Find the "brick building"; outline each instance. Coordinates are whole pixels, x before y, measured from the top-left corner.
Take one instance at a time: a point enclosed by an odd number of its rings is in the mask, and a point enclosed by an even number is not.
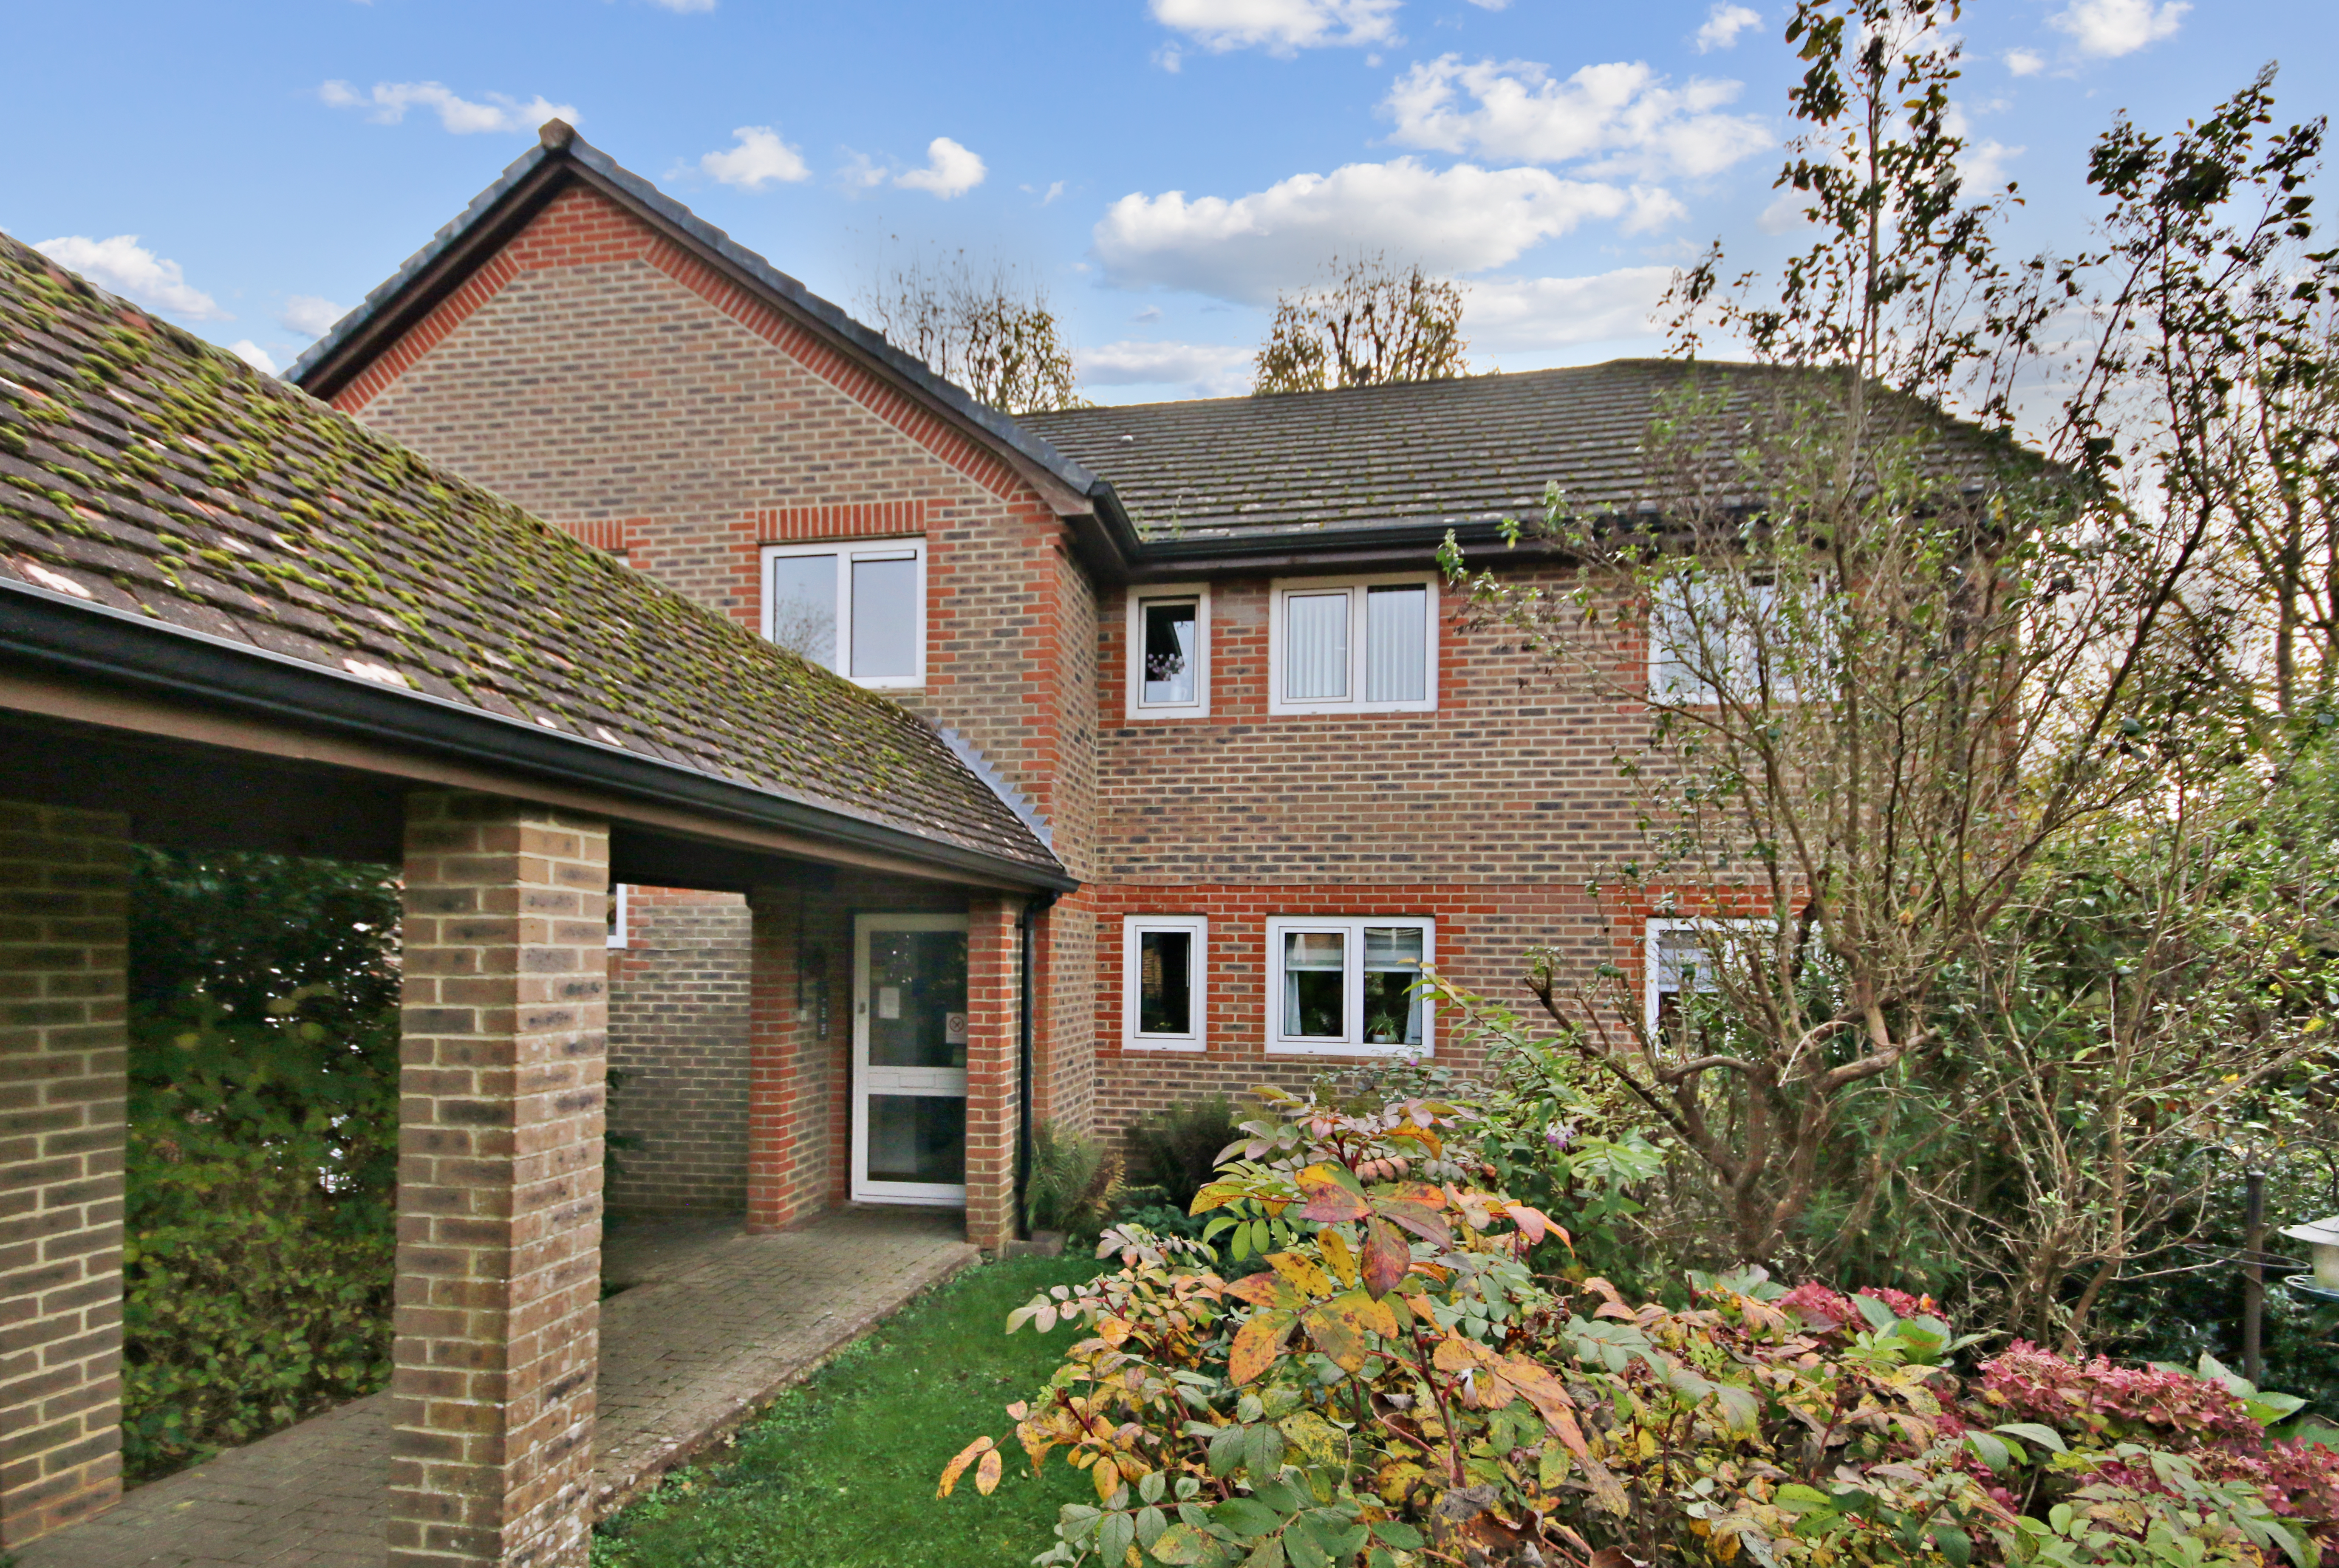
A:
[[[1579,502],[1630,508],[1648,491],[1642,436],[1682,368],[1653,361],[1337,392],[1087,409],[1012,419],[973,400],[555,122],[534,147],[288,372],[304,389],[752,630],[795,648],[927,718],[1051,849],[1080,886],[1032,909],[1032,1115],[1110,1134],[1153,1107],[1415,1052],[1469,1065],[1406,986],[1423,959],[1472,988],[1511,992],[1528,947],[1637,965],[1647,911],[1601,903],[1584,890],[1631,844],[1633,816],[1612,761],[1639,715],[1584,694],[1527,688],[1497,636],[1466,629],[1433,560],[1442,538],[1487,547],[1557,481]],[[632,886],[618,964],[634,983],[611,1012],[611,1066],[626,1074],[610,1124],[635,1138],[612,1205],[648,1212],[735,1208],[764,1150],[749,1113],[745,928],[736,901]],[[825,931],[813,950],[832,994],[837,1131],[853,1150],[831,1199],[953,1201],[873,1174],[871,1032],[883,1000],[861,921]],[[1497,557],[1522,573],[1562,568],[1523,548]]]
[[[0,236],[0,1556],[102,1510],[120,1494],[128,951],[132,845],[313,854],[401,865],[404,883],[397,1269],[386,1504],[388,1563],[577,1568],[586,1560],[598,1380],[607,1042],[613,1007],[649,1038],[671,1007],[682,1036],[722,1039],[735,1059],[691,1063],[744,1155],[706,1179],[767,1228],[827,1207],[845,1169],[844,1010],[834,967],[858,936],[896,988],[892,1093],[867,1120],[903,1174],[964,1202],[970,1238],[993,1247],[1011,1235],[1024,1042],[1022,911],[1075,883],[1028,820],[935,729],[896,703],[812,664]],[[611,883],[656,885],[671,919],[706,914],[637,990],[610,947]]]

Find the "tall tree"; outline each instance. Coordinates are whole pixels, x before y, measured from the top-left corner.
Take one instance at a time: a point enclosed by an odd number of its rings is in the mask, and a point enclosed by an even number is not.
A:
[[[1344,264],[1336,254],[1326,266],[1332,281],[1292,295],[1279,294],[1270,337],[1256,356],[1254,392],[1262,394],[1337,389],[1456,378],[1470,373],[1460,332],[1465,301],[1460,285],[1426,276],[1417,263],[1401,270],[1392,268],[1382,252],[1364,252]]]
[[[1051,411],[1084,406],[1071,360],[1044,285],[1000,262],[979,265],[960,250],[945,260],[926,258],[882,274],[862,291],[861,307],[893,343],[922,360],[939,375],[961,386],[980,402],[1012,414]]]
[[[1979,959],[2047,847],[2144,799],[2168,753],[2205,740],[2204,688],[2230,661],[2231,618],[2210,613],[2219,524],[2211,508],[2174,503],[2190,478],[2183,452],[2134,438],[2137,402],[2168,404],[2168,384],[2133,374],[2141,350],[2126,335],[2203,311],[2203,277],[2101,252],[2061,262],[2005,263],[1995,236],[2011,190],[1975,201],[1964,190],[1950,94],[1958,77],[1957,0],[1801,0],[1786,33],[1807,67],[1790,101],[1803,127],[1779,182],[1807,196],[1813,239],[1774,279],[1750,274],[1722,287],[1719,249],[1676,284],[1677,340],[1686,358],[1715,330],[1750,346],[1756,367],[1687,367],[1680,393],[1649,433],[1650,493],[1584,508],[1554,495],[1542,530],[1575,570],[1561,582],[1470,578],[1476,615],[1511,634],[1546,675],[1646,708],[1649,726],[1616,760],[1642,803],[1645,843],[1616,873],[1637,903],[1699,922],[1702,975],[1678,1027],[1650,1029],[1630,999],[1567,989],[1556,959],[1537,957],[1529,983],[1592,1063],[1638,1098],[1707,1169],[1742,1257],[1772,1257],[1812,1200],[1848,1097],[1905,1080],[1944,1047],[1943,978]],[[2265,110],[2255,89],[2218,110],[2212,131],[2112,179],[2098,150],[2098,186],[2112,207],[2191,208],[2204,233],[2250,228],[2258,197],[2303,202],[2286,184],[2313,132],[2288,133],[2271,159],[2247,135]],[[2046,378],[2048,326],[2085,369],[2049,420],[2048,464],[2009,442],[2027,390]],[[2139,498],[2120,465],[2141,453],[2160,493]],[[1939,404],[1954,398],[1977,417],[1952,420]]]

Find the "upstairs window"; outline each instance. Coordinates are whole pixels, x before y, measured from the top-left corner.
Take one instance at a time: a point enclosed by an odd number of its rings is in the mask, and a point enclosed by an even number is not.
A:
[[[1749,706],[1803,701],[1805,688],[1824,691],[1838,642],[1827,595],[1815,588],[1798,589],[1790,598],[1775,582],[1715,577],[1673,579],[1660,587],[1649,614],[1651,700],[1689,705],[1719,705],[1724,697]]]
[[[814,546],[767,547],[764,552],[764,631],[768,639],[865,686],[903,688],[921,685],[923,680],[924,540],[893,539]]]
[[[1334,581],[1283,581],[1272,586],[1269,713],[1289,715],[1434,711],[1436,705],[1436,589],[1432,576],[1407,576]]]
[[[1130,660],[1128,709],[1130,719],[1208,716],[1209,603],[1206,587],[1180,588],[1164,587],[1132,591],[1129,604]]]
[[[1278,1053],[1363,1055],[1420,1054],[1431,1049],[1430,1007],[1418,989],[1423,965],[1433,959],[1434,921],[1415,916],[1320,920],[1289,916],[1268,922],[1268,1050]]]

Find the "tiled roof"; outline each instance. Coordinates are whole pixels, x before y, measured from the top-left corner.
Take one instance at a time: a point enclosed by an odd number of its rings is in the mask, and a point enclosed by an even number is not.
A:
[[[612,748],[729,784],[1061,878],[1062,868],[1011,807],[964,765],[933,728],[898,705],[807,664],[244,363],[94,289],[0,234],[0,574],[66,601],[104,606],[401,693],[560,735],[582,748]]]
[[[1580,515],[1623,513],[1662,503],[1661,485],[1643,451],[1651,421],[1693,375],[1724,390],[1728,408],[1749,409],[1781,372],[1742,364],[1630,359],[1585,367],[1328,391],[1098,408],[1022,416],[1020,422],[1110,483],[1148,544],[1206,543],[1214,537],[1336,545],[1341,533],[1406,525],[1445,527],[1541,515],[1546,486],[1556,483]],[[1962,443],[1969,429],[1935,414],[1952,441]]]

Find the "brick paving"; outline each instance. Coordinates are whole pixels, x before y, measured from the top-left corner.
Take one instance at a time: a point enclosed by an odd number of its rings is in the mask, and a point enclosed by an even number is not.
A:
[[[853,1208],[779,1235],[747,1237],[734,1225],[688,1221],[617,1227],[609,1238],[607,1277],[628,1287],[604,1303],[596,1459],[596,1512],[605,1514],[740,1422],[763,1399],[792,1382],[912,1297],[975,1259],[955,1211]],[[17,1550],[21,1568],[380,1568],[386,1558],[388,1399],[379,1395],[345,1406],[134,1492],[99,1518]]]

